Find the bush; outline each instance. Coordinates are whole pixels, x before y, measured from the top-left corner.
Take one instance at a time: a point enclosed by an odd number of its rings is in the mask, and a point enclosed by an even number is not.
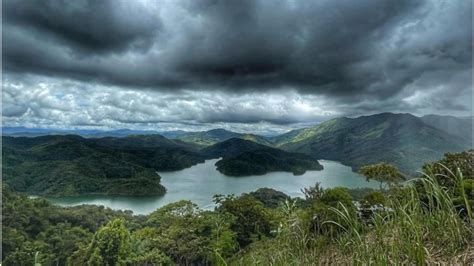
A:
[[[386,198],[384,194],[380,191],[374,191],[366,194],[364,196],[362,200],[362,202],[363,206],[368,207],[374,206],[377,205],[384,205],[386,201]]]

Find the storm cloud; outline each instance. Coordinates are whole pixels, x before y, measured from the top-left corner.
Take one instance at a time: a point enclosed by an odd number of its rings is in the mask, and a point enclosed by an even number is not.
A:
[[[68,101],[66,91],[91,109],[94,115],[102,114],[103,118],[83,116],[86,124],[131,123],[195,122],[200,123],[254,123],[267,122],[276,125],[319,121],[338,115],[352,115],[389,111],[422,114],[437,112],[462,115],[470,113],[472,69],[472,1],[428,1],[386,0],[336,1],[252,0],[230,1],[207,0],[153,1],[32,1],[6,0],[3,4],[3,67],[5,79],[3,116],[17,124],[30,119],[41,119],[41,113],[52,109],[45,104],[26,101],[31,93],[39,88],[53,95],[59,105]],[[79,118],[87,110],[59,110],[62,115],[72,111]],[[102,102],[96,99],[105,92],[109,93]],[[115,111],[97,111],[113,105]],[[10,96],[21,91],[24,95],[16,98]],[[193,102],[193,108],[184,104]]]

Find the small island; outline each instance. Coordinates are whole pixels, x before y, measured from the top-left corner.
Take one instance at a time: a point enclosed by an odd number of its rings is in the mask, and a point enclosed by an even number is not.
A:
[[[302,175],[308,170],[322,170],[323,166],[315,159],[308,155],[296,153],[291,153],[276,149],[270,148],[260,150],[245,152],[233,157],[226,158],[219,160],[216,164],[218,171],[225,175],[232,176],[240,176],[263,175],[269,172],[282,171],[291,172],[295,175]]]

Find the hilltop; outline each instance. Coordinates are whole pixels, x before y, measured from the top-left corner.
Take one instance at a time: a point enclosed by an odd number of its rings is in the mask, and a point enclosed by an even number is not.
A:
[[[322,170],[323,168],[316,159],[308,155],[298,153],[288,152],[256,143],[251,141],[237,138],[233,138],[214,145],[203,150],[204,155],[211,158],[224,157],[216,163],[217,170],[226,175],[236,176],[262,175],[269,172],[282,171],[291,172],[296,175],[304,174],[308,170]]]

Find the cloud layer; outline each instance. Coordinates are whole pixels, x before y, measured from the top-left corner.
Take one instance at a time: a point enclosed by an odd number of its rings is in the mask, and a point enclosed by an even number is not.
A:
[[[420,114],[438,112],[453,114],[467,114],[471,111],[472,49],[471,1],[407,1],[403,0],[319,1],[267,1],[263,0],[225,1],[212,0],[116,1],[30,1],[6,0],[3,7],[4,120],[8,123],[40,123],[45,117],[59,124],[150,124],[162,122],[231,123],[254,123],[287,124],[318,121],[337,115],[373,113],[381,111],[402,111]]]

